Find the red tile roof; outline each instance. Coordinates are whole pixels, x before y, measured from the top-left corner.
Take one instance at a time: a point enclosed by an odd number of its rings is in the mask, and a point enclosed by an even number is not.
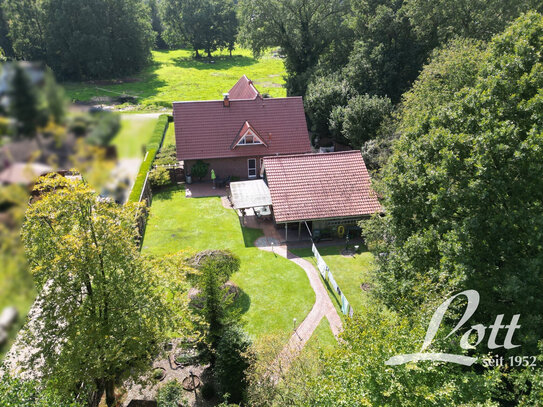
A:
[[[295,221],[350,217],[355,217],[383,211],[371,186],[370,178],[360,151],[349,151],[347,152],[264,157],[264,166],[272,200],[275,219],[278,223]]]
[[[250,100],[231,100],[229,107],[225,107],[222,100],[216,101],[174,102],[173,107],[177,153],[177,160],[204,159],[302,153],[311,152],[311,148],[302,99],[301,97],[274,98],[258,98]],[[266,144],[231,147],[245,122],[249,122],[251,126],[258,134]]]
[[[258,90],[254,86],[251,80],[244,74],[237,82],[229,91],[229,99],[232,100],[251,99],[255,99],[259,94]]]

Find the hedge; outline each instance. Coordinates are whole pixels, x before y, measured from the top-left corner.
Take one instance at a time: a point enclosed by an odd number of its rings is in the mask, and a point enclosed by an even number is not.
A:
[[[168,126],[169,116],[164,114],[160,116],[154,129],[151,137],[146,146],[146,156],[140,167],[133,186],[132,190],[128,199],[129,202],[139,202],[140,197],[143,189],[145,180],[148,172],[151,168],[156,155],[161,145]]]

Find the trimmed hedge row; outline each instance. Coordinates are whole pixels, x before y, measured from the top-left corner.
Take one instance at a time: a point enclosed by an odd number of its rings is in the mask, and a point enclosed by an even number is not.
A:
[[[159,118],[149,141],[145,147],[147,154],[139,169],[137,176],[128,200],[130,202],[139,202],[140,197],[142,192],[147,174],[151,168],[156,155],[161,145],[168,126],[169,119],[169,115],[163,114]]]

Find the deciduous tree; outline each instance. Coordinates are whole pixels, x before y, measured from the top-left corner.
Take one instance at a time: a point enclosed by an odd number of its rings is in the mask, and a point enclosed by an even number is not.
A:
[[[287,94],[292,95],[304,95],[312,70],[318,62],[319,58],[343,30],[345,16],[348,11],[348,2],[333,0],[245,0],[240,3],[240,19],[243,23],[240,27],[240,41],[250,48],[256,56],[261,55],[267,48],[279,46],[285,57],[285,66],[288,74],[287,81]]]
[[[183,292],[171,293],[171,287],[164,287],[165,281],[184,281],[182,274],[162,278],[162,273],[172,269],[155,271],[156,264],[143,261],[137,248],[135,223],[138,207],[131,205],[121,207],[110,201],[100,199],[89,186],[81,181],[67,179],[57,175],[39,179],[36,190],[41,197],[29,206],[22,231],[23,239],[32,272],[39,290],[40,318],[26,327],[23,338],[38,350],[28,361],[27,368],[36,369],[35,360],[40,358],[40,372],[49,384],[64,394],[75,394],[81,397],[88,396],[89,405],[96,406],[105,390],[108,407],[115,402],[114,384],[129,371],[137,372],[138,368],[144,369],[157,352],[166,332],[177,332],[179,319],[171,311],[172,296],[181,296]],[[178,284],[175,288],[181,290],[184,285]],[[181,273],[182,268],[175,267]]]

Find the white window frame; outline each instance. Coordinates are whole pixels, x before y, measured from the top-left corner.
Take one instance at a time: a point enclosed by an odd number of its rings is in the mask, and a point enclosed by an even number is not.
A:
[[[260,145],[264,144],[260,138],[252,131],[249,129],[237,143],[236,146],[243,146],[248,145],[246,146],[256,145]],[[253,142],[251,143],[246,143],[246,137],[248,136],[252,136],[253,138]]]
[[[257,176],[257,163],[256,158],[250,158],[246,161],[248,161],[248,178],[256,178]],[[253,161],[254,161],[254,168],[251,168],[250,166],[250,162]],[[251,171],[254,171],[254,174],[252,175],[251,176]]]

